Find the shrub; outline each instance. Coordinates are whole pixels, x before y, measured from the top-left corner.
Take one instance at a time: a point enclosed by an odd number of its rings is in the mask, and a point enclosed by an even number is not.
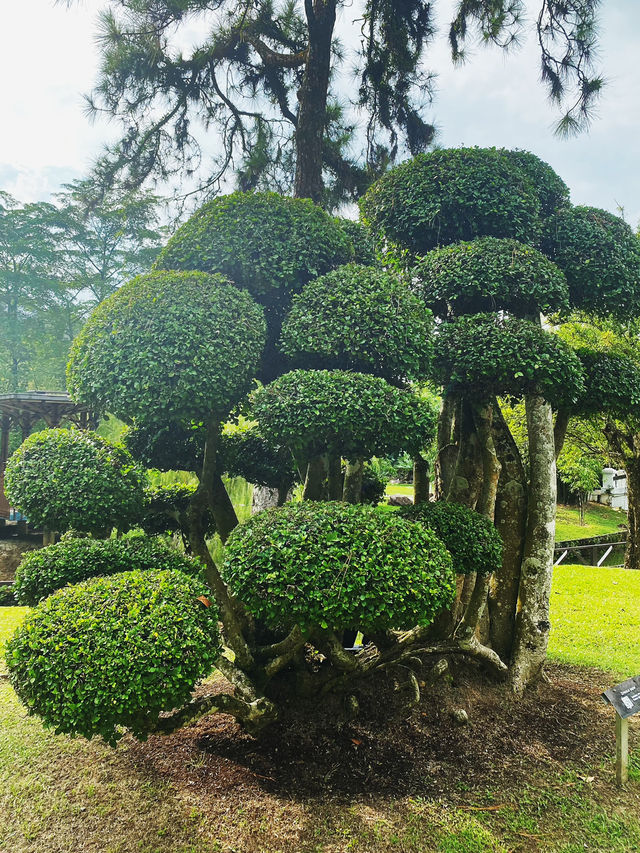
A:
[[[274,298],[299,292],[306,282],[352,259],[351,241],[339,224],[319,207],[308,199],[295,199],[271,193],[236,193],[219,197],[202,206],[176,233],[158,257],[155,265],[157,269],[180,270],[199,270],[210,273],[222,273],[238,287],[246,289],[260,302],[271,302]]]
[[[17,601],[13,585],[0,585],[0,606],[12,607],[17,605]]]
[[[433,325],[431,311],[394,275],[381,269],[349,264],[307,284],[301,294],[295,297],[282,329],[281,348],[297,365],[314,369],[351,370],[377,375],[398,382],[408,379],[424,379],[428,373],[433,353]]]
[[[175,483],[168,485],[151,486],[147,491],[148,502],[138,525],[150,536],[179,532],[188,538],[188,528],[187,513],[191,499],[197,488],[197,484]],[[207,528],[213,537],[215,531],[215,526],[208,512]]]
[[[417,291],[428,306],[440,317],[503,310],[520,316],[569,308],[569,295],[565,277],[555,264],[535,249],[517,241],[487,237],[464,243],[459,243],[430,252],[418,261],[413,274],[418,278]]]
[[[391,386],[384,379],[362,374],[339,371],[309,371],[297,370],[281,376],[269,385],[259,389],[253,394],[253,412],[260,425],[260,431],[271,443],[288,445],[296,455],[300,454],[307,460],[325,452],[339,454],[348,459],[366,459],[372,456],[398,452],[403,449],[418,450],[428,444],[435,434],[437,412],[431,400],[423,400],[412,392]]]
[[[602,412],[611,417],[625,419],[631,415],[640,416],[640,368],[633,360],[621,354],[601,352],[579,347],[575,352],[583,366],[585,391],[572,411],[586,416]]]
[[[292,487],[297,478],[291,453],[287,447],[275,445],[263,438],[256,428],[244,430],[238,430],[222,434],[220,450],[221,463],[226,473],[232,477],[242,477],[251,484],[287,491]]]
[[[376,506],[382,501],[385,495],[386,487],[388,481],[372,468],[371,464],[367,463],[364,467],[362,480],[361,493],[361,503]]]
[[[352,245],[353,249],[353,262],[360,265],[371,266],[377,266],[379,262],[376,252],[374,239],[368,228],[360,222],[345,218],[335,218],[338,224],[346,234]]]
[[[450,390],[487,398],[497,395],[520,397],[527,393],[539,393],[556,407],[572,406],[583,392],[582,368],[576,355],[558,336],[548,332],[530,321],[512,317],[501,317],[491,314],[479,314],[459,319],[442,325],[436,343],[434,363],[435,378]]]
[[[47,429],[29,436],[8,461],[5,478],[5,490],[10,501],[28,517],[33,526],[59,530],[73,529],[95,533],[103,533],[113,527],[126,528],[136,523],[144,503],[145,476],[127,451],[110,443],[94,433],[77,430]]]
[[[509,153],[496,149],[461,148],[438,150],[420,155],[388,172],[371,187],[360,203],[362,220],[373,232],[376,240],[392,248],[405,249],[414,255],[424,255],[435,247],[486,236],[511,238],[535,245],[539,236],[541,203],[536,189],[529,176]]]
[[[222,418],[247,390],[257,370],[265,340],[265,324],[262,310],[248,294],[233,287],[222,276],[199,273],[157,272],[135,278],[101,303],[94,311],[73,344],[67,373],[69,390],[74,398],[99,410],[106,410],[129,422],[134,418],[154,422],[156,414],[178,422],[209,421],[212,411]]]
[[[140,536],[130,538],[102,540],[80,538],[67,540],[26,554],[16,570],[15,591],[20,604],[33,606],[61,587],[98,576],[108,576],[127,571],[177,570],[202,579],[202,567],[198,562],[168,547],[159,540]]]
[[[178,470],[199,473],[202,467],[206,434],[203,424],[187,425],[175,422],[143,420],[138,419],[124,430],[121,441],[138,462],[146,467],[166,471]]]
[[[502,561],[502,539],[493,524],[482,515],[460,504],[444,501],[420,503],[414,506],[404,507],[397,511],[402,517],[421,524],[432,530],[444,544],[452,557],[454,569],[457,574],[490,574],[500,568]]]
[[[568,207],[570,202],[570,192],[568,187],[564,182],[550,166],[532,153],[518,149],[512,150],[501,149],[501,153],[513,162],[528,178],[536,192],[541,206],[541,213],[543,217],[549,217],[559,209]]]
[[[160,712],[178,707],[188,700],[197,681],[209,674],[220,651],[216,609],[197,600],[204,591],[203,584],[177,571],[132,571],[106,578],[96,578],[57,591],[32,610],[7,645],[6,658],[12,684],[30,713],[40,715],[44,724],[59,733],[80,734],[89,738],[97,734],[113,745],[122,735],[119,726],[128,727],[136,737],[143,737]]]
[[[626,318],[638,311],[640,299],[640,242],[627,223],[607,211],[581,206],[559,212],[546,223],[542,243],[542,250],[560,267],[567,279],[572,307],[597,314],[618,314]]]
[[[302,502],[260,513],[234,531],[228,540],[225,554],[224,573],[231,588],[255,615],[272,627],[288,627],[297,624],[306,629],[316,626],[338,630],[348,628],[375,630],[430,624],[439,611],[450,603],[456,592],[450,554],[432,532],[373,507],[335,503]]]

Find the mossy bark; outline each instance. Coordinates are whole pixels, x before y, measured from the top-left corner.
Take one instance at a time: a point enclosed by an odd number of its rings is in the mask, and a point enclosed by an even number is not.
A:
[[[529,394],[525,400],[527,419],[530,472],[530,493],[524,554],[521,571],[510,676],[512,690],[519,695],[540,676],[546,655],[550,629],[549,608],[555,538],[556,495],[556,469],[553,418],[551,407],[540,395]]]
[[[313,500],[318,501],[327,499],[328,493],[328,457],[324,454],[315,457],[308,462],[303,493],[303,500]]]
[[[447,494],[447,499],[464,505],[470,508],[475,509],[482,487],[482,464],[478,438],[474,423],[471,402],[463,400],[455,420],[459,421],[457,446],[458,450],[456,463]]]
[[[344,480],[343,501],[354,504],[361,502],[362,488],[362,483],[364,468],[364,460],[357,460],[353,462],[348,460]]]

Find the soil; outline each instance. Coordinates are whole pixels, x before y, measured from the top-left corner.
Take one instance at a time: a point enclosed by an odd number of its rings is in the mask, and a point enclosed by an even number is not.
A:
[[[200,792],[204,798],[223,793],[241,795],[265,793],[300,800],[324,797],[352,799],[355,794],[436,797],[445,792],[517,785],[530,779],[539,769],[590,768],[611,758],[615,750],[613,711],[601,700],[601,693],[612,681],[605,673],[554,665],[547,668],[547,679],[520,700],[513,699],[504,685],[489,685],[473,672],[452,673],[436,687],[425,691],[418,707],[392,715],[394,684],[378,685],[375,696],[360,696],[360,713],[355,719],[339,722],[335,707],[301,708],[266,731],[258,741],[242,731],[232,718],[220,714],[205,718],[167,737],[154,736],[144,743],[128,741],[128,757],[139,770],[151,771],[177,786]],[[463,709],[470,719],[465,726],[456,722],[453,711]]]

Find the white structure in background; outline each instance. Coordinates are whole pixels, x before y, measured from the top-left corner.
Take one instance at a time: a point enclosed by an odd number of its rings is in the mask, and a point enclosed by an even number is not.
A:
[[[618,470],[611,468],[604,468],[602,472],[603,485],[601,489],[596,490],[589,495],[589,500],[610,506],[614,509],[621,509],[628,512],[628,497],[626,472],[623,470]]]

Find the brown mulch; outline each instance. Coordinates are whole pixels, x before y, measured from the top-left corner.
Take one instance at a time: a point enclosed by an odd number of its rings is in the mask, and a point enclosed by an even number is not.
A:
[[[393,714],[393,684],[377,685],[374,696],[360,696],[361,714],[347,723],[329,706],[302,707],[265,732],[259,741],[243,733],[231,717],[213,715],[167,737],[154,736],[144,743],[127,740],[126,754],[137,770],[154,774],[204,800],[222,796],[224,800],[261,799],[264,795],[302,802],[319,796],[337,799],[364,796],[451,795],[452,791],[518,785],[540,770],[589,769],[611,758],[615,750],[613,712],[599,696],[612,680],[604,673],[554,665],[547,667],[547,679],[520,701],[515,700],[502,685],[486,685],[476,673],[460,672],[424,694],[419,707]],[[450,712],[463,708],[469,715],[469,725],[457,726]]]

